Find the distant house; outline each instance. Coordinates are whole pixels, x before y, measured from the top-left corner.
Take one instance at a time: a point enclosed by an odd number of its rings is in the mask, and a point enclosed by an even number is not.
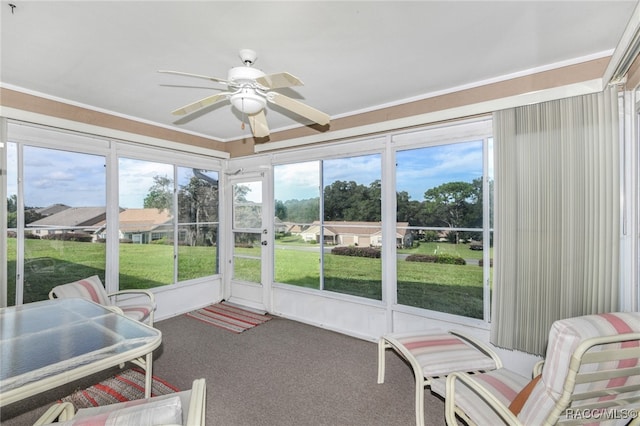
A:
[[[144,208],[140,209],[127,209],[121,212],[119,216],[119,239],[131,240],[133,243],[146,244],[164,238],[171,238],[173,234],[173,219],[168,210],[152,208]]]
[[[70,206],[63,204],[57,203],[59,204],[55,204],[42,208],[38,208],[34,209],[36,213],[37,213],[42,216],[49,216],[53,215],[70,208]]]
[[[382,247],[382,237],[381,222],[339,221],[328,221],[324,223],[324,228],[322,233],[325,244],[350,246],[377,247]],[[412,243],[412,234],[407,230],[408,222],[398,222],[396,230],[396,245],[399,247],[410,247]],[[313,241],[319,243],[321,238],[321,225],[319,221],[314,221],[306,230],[302,231],[298,234],[302,237],[304,241]]]
[[[289,227],[290,226],[283,222],[277,217],[275,217],[274,220],[274,232],[279,233],[286,233]]]
[[[48,216],[28,224],[27,227],[31,233],[43,237],[50,234],[73,233],[78,233],[93,234],[100,224],[104,222],[106,218],[106,207],[68,207]]]
[[[286,232],[292,235],[299,235],[303,232],[306,227],[298,224],[287,222],[285,222],[287,226]]]

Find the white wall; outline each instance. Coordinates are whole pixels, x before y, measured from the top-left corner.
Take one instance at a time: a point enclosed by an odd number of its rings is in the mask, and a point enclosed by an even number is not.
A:
[[[364,301],[357,298],[350,298],[343,295],[338,296],[285,285],[273,285],[273,314],[290,319],[374,342],[382,335],[389,332],[396,332],[422,330],[456,330],[471,336],[487,344],[495,350],[503,361],[504,366],[527,377],[531,376],[533,365],[542,358],[519,352],[497,348],[489,343],[489,329],[482,321],[468,320],[463,318],[434,313],[429,317],[423,310],[421,314],[405,312],[412,309],[404,307],[387,307],[380,301]]]
[[[183,314],[209,305],[218,302],[222,299],[222,286],[220,277],[216,276],[194,282],[182,283],[175,285],[154,288],[153,290],[157,307],[155,314],[155,321],[158,321]]]

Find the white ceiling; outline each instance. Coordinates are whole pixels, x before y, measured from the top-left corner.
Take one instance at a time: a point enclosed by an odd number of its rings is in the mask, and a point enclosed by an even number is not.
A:
[[[157,73],[161,68],[226,78],[228,68],[241,65],[238,50],[247,47],[258,52],[256,67],[268,73],[287,71],[303,80],[306,86],[279,91],[323,111],[335,118],[486,81],[612,54],[638,1],[629,1],[351,1],[255,1],[1,1],[1,44],[0,83],[5,87],[22,89],[226,141],[250,135],[250,128],[241,129],[240,114],[234,114],[228,101],[183,124],[169,111],[214,93],[225,86],[204,80]],[[306,124],[304,119],[269,106],[266,114],[272,132]]]

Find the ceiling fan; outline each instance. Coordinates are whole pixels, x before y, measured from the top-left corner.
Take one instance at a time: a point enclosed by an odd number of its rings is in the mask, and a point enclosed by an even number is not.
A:
[[[244,66],[230,68],[227,79],[176,71],[160,70],[158,72],[205,79],[227,85],[227,91],[209,96],[172,111],[173,115],[188,115],[217,103],[230,100],[232,106],[247,116],[254,136],[260,138],[269,136],[269,128],[266,120],[265,109],[268,102],[279,106],[321,125],[328,125],[331,119],[327,114],[273,90],[276,89],[303,85],[302,81],[296,77],[286,72],[271,74],[266,74],[253,66],[257,58],[256,52],[249,49],[242,49],[239,53]]]

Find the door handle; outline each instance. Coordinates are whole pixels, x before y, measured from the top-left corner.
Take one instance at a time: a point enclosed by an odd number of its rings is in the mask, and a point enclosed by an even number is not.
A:
[[[261,241],[261,245],[266,246],[268,243],[266,240],[265,241]]]

